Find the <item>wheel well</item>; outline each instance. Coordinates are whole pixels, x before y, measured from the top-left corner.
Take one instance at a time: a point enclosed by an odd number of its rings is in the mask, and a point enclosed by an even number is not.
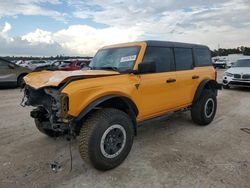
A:
[[[138,114],[139,113],[137,108],[133,101],[132,102],[129,98],[120,96],[108,96],[100,99],[98,99],[86,107],[80,114],[77,118],[78,123],[79,122],[82,122],[86,120],[92,113],[100,109],[105,108],[113,108],[118,109],[124,112],[130,116],[132,120],[134,126],[135,136],[137,133],[137,125],[136,118]]]
[[[193,103],[197,101],[201,95],[203,90],[205,89],[209,89],[213,91],[215,94],[216,96],[218,92],[218,89],[220,89],[220,87],[218,83],[214,80],[205,80],[203,81],[202,81],[197,90],[194,97],[193,102]]]
[[[127,100],[119,97],[115,97],[110,99],[109,99],[105,101],[104,101],[95,107],[98,108],[115,108],[120,110],[130,115],[136,115],[137,117],[138,113],[137,109],[133,106],[131,105],[134,105],[130,102],[126,101]],[[132,104],[129,104],[130,103]]]
[[[205,84],[204,89],[209,89],[212,90],[215,94],[217,91],[217,82],[213,81],[214,80],[210,80]]]

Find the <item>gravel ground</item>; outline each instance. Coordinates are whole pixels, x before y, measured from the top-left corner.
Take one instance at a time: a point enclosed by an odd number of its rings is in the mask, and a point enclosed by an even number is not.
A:
[[[1,152],[0,159],[0,187],[111,187],[238,187],[249,187],[250,181],[250,134],[241,130],[241,128],[250,128],[250,89],[239,89],[223,90],[219,92],[218,101],[218,108],[216,118],[209,126],[201,127],[194,124],[191,120],[189,112],[182,112],[173,114],[160,121],[148,123],[139,128],[137,137],[135,137],[133,147],[127,159],[117,168],[113,170],[105,172],[98,171],[83,162],[79,156],[77,140],[72,142],[73,168],[70,173],[70,163],[69,142],[63,139],[51,139],[40,133],[36,129],[33,121],[29,116],[30,108],[22,108],[19,104],[23,94],[17,89],[5,89],[0,91],[0,98],[1,102],[0,109],[0,148]],[[50,165],[53,161],[57,161],[61,165],[61,169],[56,174],[51,170]],[[219,70],[219,77],[221,78],[222,70]]]

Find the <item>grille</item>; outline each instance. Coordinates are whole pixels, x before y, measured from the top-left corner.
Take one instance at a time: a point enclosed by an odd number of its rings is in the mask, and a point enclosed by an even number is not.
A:
[[[241,75],[239,74],[234,74],[234,78],[241,78]]]
[[[242,86],[246,86],[250,87],[250,83],[245,82],[241,82],[233,81],[228,84],[230,85]]]
[[[244,79],[250,79],[250,74],[246,74],[241,77]]]

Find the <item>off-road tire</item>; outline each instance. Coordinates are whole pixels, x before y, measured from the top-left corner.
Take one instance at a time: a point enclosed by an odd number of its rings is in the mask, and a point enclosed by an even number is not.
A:
[[[35,119],[35,123],[38,130],[42,133],[50,137],[55,137],[53,138],[57,137],[62,136],[62,133],[60,132],[55,131],[51,129],[44,129],[42,124],[45,123],[49,123],[47,122],[42,122],[37,119]]]
[[[217,102],[216,95],[212,90],[204,89],[201,95],[197,101],[192,105],[191,114],[192,120],[199,125],[204,126],[210,124],[213,120],[215,116],[217,107]],[[213,112],[211,112],[211,116],[209,117],[207,117],[205,110],[206,103],[209,101],[211,102],[212,99],[213,103],[214,103]]]
[[[96,169],[104,171],[115,168],[123,162],[129,153],[131,149],[133,142],[133,126],[131,118],[124,112],[119,110],[110,108],[105,108],[107,109],[102,109],[95,112],[88,117],[83,123],[80,131],[79,138],[79,150],[81,157],[84,161],[93,165]],[[113,158],[109,158],[105,156],[102,152],[101,147],[101,141],[103,136],[108,129],[112,126],[117,125],[115,124],[121,125],[124,129],[126,133],[124,144],[125,143],[123,148],[119,154]]]

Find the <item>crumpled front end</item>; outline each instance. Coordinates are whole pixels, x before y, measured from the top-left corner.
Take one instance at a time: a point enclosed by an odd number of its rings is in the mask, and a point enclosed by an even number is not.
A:
[[[31,111],[31,115],[36,121],[38,120],[44,126],[50,126],[48,127],[42,127],[42,129],[51,129],[54,131],[59,131],[64,132],[69,129],[70,123],[74,124],[72,120],[74,118],[68,115],[69,107],[69,100],[68,95],[62,92],[65,87],[72,82],[76,80],[88,79],[93,78],[109,76],[115,75],[119,75],[121,73],[115,71],[95,70],[81,70],[77,71],[47,71],[35,72],[31,73],[24,77],[26,85],[24,89],[24,98],[22,102],[23,106],[32,106],[36,108]]]
[[[69,119],[68,114],[67,116],[68,106],[68,96],[65,94],[60,92],[58,88],[49,88],[51,87],[38,89],[37,90],[26,85],[24,93],[23,105],[26,106],[31,106],[35,107],[35,109],[31,111],[30,116],[31,114],[31,117],[42,122],[48,122],[50,123],[46,123],[47,128],[56,131],[64,132],[68,129]]]

